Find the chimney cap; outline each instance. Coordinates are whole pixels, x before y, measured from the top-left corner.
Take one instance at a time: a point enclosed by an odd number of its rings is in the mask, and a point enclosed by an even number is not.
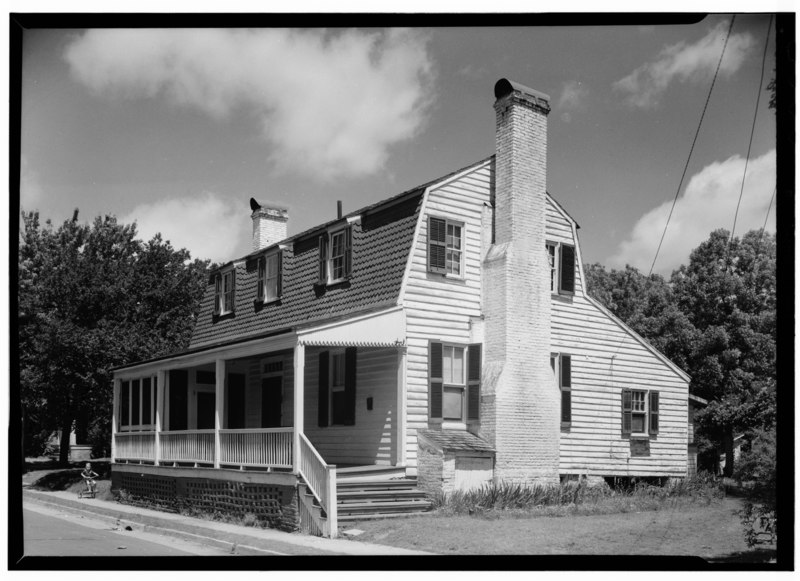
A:
[[[496,99],[500,99],[515,91],[523,93],[549,102],[550,98],[548,95],[516,82],[505,78],[502,78],[496,82],[494,89]]]

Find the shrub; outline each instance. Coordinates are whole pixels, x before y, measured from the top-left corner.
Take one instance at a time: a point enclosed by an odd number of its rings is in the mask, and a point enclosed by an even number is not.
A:
[[[774,429],[770,430],[757,430],[752,433],[749,447],[743,451],[733,476],[741,486],[745,494],[745,503],[740,515],[746,541],[750,547],[764,540],[775,542],[777,535],[776,491],[776,435]]]

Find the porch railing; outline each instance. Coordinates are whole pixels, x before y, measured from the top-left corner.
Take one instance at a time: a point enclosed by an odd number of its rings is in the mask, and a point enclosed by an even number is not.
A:
[[[300,474],[327,515],[326,530],[322,532],[326,536],[335,537],[338,529],[337,516],[336,471],[336,465],[328,465],[303,433],[299,434]]]
[[[220,430],[220,463],[244,466],[262,467],[293,468],[293,427],[285,428]]]
[[[160,432],[160,460],[171,462],[189,462],[213,464],[215,460],[215,429],[205,430],[165,431]]]
[[[148,431],[146,432],[118,432],[116,435],[116,457],[122,459],[140,461],[155,461],[155,431]]]

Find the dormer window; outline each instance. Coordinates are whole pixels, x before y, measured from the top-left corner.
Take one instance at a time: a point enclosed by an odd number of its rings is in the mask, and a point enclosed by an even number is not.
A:
[[[215,275],[215,295],[214,314],[219,316],[233,313],[234,309],[235,293],[235,269],[232,268],[228,270]]]
[[[281,287],[282,277],[281,266],[282,268],[282,253],[280,251],[270,253],[260,258],[258,264],[257,300],[267,303],[279,299],[282,291]]]
[[[346,227],[341,229],[327,232],[320,236],[319,267],[319,283],[329,285],[344,281],[352,275],[352,227]]]

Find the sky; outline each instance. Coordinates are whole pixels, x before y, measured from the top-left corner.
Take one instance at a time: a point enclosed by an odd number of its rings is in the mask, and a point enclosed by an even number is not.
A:
[[[620,269],[628,263],[648,273],[684,171],[732,15],[714,14],[692,25],[604,26],[538,26],[532,17],[521,26],[376,28],[30,29],[23,35],[20,204],[24,210],[36,210],[59,225],[79,207],[82,222],[110,213],[125,223],[134,221],[145,240],[159,232],[175,246],[188,248],[193,257],[225,262],[251,251],[250,199],[288,209],[290,236],[336,217],[337,199],[347,213],[413,188],[494,154],[493,84],[503,76],[550,95],[551,111],[548,122],[548,190],[578,223],[583,261]],[[774,73],[775,29],[770,30],[763,84],[759,91],[769,15],[739,14],[735,21],[654,271],[669,276],[714,229],[732,227],[738,199],[742,195],[735,234],[763,227],[774,233],[776,205],[767,214],[775,185],[775,118],[764,89]],[[760,93],[749,160],[748,144]]]

